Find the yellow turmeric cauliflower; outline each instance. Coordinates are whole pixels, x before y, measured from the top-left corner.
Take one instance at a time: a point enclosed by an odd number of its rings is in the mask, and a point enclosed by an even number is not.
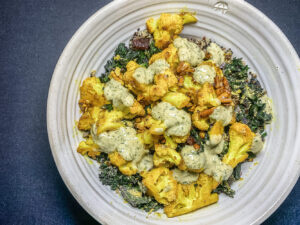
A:
[[[110,103],[105,99],[103,91],[104,84],[100,82],[99,78],[93,77],[87,77],[83,82],[81,87],[80,88],[80,96],[79,105],[82,111],[83,112],[87,111],[88,108],[92,106],[98,106],[100,107],[104,105]]]
[[[119,168],[120,172],[125,175],[130,176],[136,174],[138,170],[137,169],[136,165],[132,162],[128,162],[117,152],[113,152],[108,155],[109,158],[111,163]]]
[[[163,97],[168,91],[168,89],[176,85],[178,81],[176,77],[173,72],[169,69],[167,69],[161,74],[159,74],[155,75],[154,80],[154,84],[142,84],[137,81],[134,77],[133,75],[135,70],[140,67],[140,65],[133,61],[129,61],[126,67],[127,69],[123,77],[123,80],[128,89],[130,90],[137,95],[137,101],[141,101],[142,100],[148,102],[156,101]]]
[[[172,41],[175,35],[181,33],[184,24],[197,22],[197,19],[190,13],[172,14],[166,13],[162,13],[159,18],[159,19],[156,20],[152,18],[148,19],[146,23],[149,33],[153,34],[155,42],[155,46],[161,49],[162,49],[168,46]]]
[[[176,108],[181,109],[185,107],[189,104],[190,100],[190,98],[186,95],[182,93],[178,92],[168,92],[162,99],[162,100],[171,104],[176,107]]]
[[[176,200],[168,205],[164,206],[164,211],[168,217],[173,217],[185,214],[196,210],[203,207],[214,203],[218,201],[218,193],[211,193],[219,184],[211,177],[201,172],[197,181],[190,184],[177,184]]]
[[[101,110],[99,114],[97,122],[96,121],[97,135],[98,135],[103,132],[115,130],[123,126],[122,120],[124,116],[123,112],[114,110],[110,111],[109,111],[102,109]]]
[[[237,164],[242,162],[248,158],[248,154],[247,153],[251,147],[253,139],[255,135],[247,125],[245,124],[239,123],[237,122],[230,126],[229,133],[230,140],[228,153],[224,156],[222,161],[227,164],[234,168]]]
[[[155,147],[155,152],[153,156],[153,161],[155,166],[158,167],[163,166],[168,168],[174,165],[178,166],[180,164],[181,160],[181,156],[176,150],[161,144],[156,144]]]
[[[159,167],[151,170],[145,174],[142,181],[145,186],[147,187],[148,193],[148,194],[152,196],[160,203],[166,205],[170,203],[175,200],[176,196],[177,186],[177,181],[173,178],[172,173],[168,168],[163,167]]]
[[[149,64],[151,64],[155,61],[159,59],[165,59],[168,63],[170,66],[170,68],[174,70],[179,62],[179,60],[177,52],[177,48],[175,48],[173,44],[170,44],[169,46],[159,53],[157,53],[151,56],[150,61],[149,59]]]
[[[93,139],[90,136],[86,141],[82,141],[80,142],[78,147],[77,148],[77,152],[83,155],[87,155],[93,158],[96,158],[96,156],[100,155],[99,147],[98,145],[94,143]]]
[[[84,130],[86,131],[91,129],[92,124],[96,123],[98,119],[101,108],[96,106],[95,107],[91,107],[87,109],[87,111],[83,113],[79,120],[78,125],[78,129],[80,130]]]

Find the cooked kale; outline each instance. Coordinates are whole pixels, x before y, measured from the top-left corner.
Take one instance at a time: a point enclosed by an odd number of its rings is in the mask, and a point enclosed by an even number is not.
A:
[[[230,64],[226,64],[224,68],[224,74],[226,77],[230,85],[230,86],[233,91],[237,90],[242,86],[243,86],[248,78],[248,73],[249,67],[246,65],[244,65],[241,58],[240,59],[234,58]]]
[[[257,132],[264,133],[265,124],[272,120],[272,115],[267,113],[265,110],[266,105],[260,99],[265,93],[255,75],[248,73],[249,67],[242,62],[242,59],[238,59],[234,58],[231,63],[226,65],[224,68],[224,73],[229,83],[231,88],[234,92],[238,93],[238,105],[235,110],[236,112],[236,121],[244,123],[248,125],[252,131]]]
[[[133,206],[144,210],[148,212],[148,211],[153,210],[151,211],[156,211],[163,206],[157,202],[153,197],[146,195],[145,187],[142,183],[142,177],[138,174],[133,175],[131,176],[127,176],[121,173],[118,168],[110,164],[107,154],[101,153],[97,160],[100,164],[99,178],[103,185],[108,185],[113,190],[120,190],[123,197],[127,202]],[[139,195],[134,195],[134,193],[139,193]]]
[[[108,111],[112,111],[113,109],[113,105],[111,104],[105,104],[107,105],[103,105],[102,108],[108,110]]]
[[[125,44],[126,43],[120,43],[114,53],[114,55],[112,59],[107,61],[106,65],[104,66],[105,72],[106,73],[101,74],[100,78],[101,82],[105,83],[109,81],[108,77],[111,71],[118,67],[121,69],[121,72],[125,72],[127,63],[132,60],[137,62],[139,64],[148,67],[148,62],[152,55],[157,53],[160,52],[160,49],[156,48],[153,41],[152,40],[149,46],[149,49],[143,50],[136,50],[128,48]],[[121,56],[118,58],[114,58],[118,55]]]
[[[228,182],[226,181],[224,181],[212,192],[220,194],[221,193],[223,193],[227,195],[228,196],[233,198],[235,193],[236,192],[232,189],[231,188]]]
[[[223,150],[219,155],[219,156],[221,160],[228,151],[229,147],[229,141],[224,141],[224,145]]]
[[[161,204],[154,200],[154,198],[144,194],[141,190],[137,187],[132,188],[127,186],[120,186],[119,190],[120,189],[122,197],[131,205],[134,207],[145,210],[147,212],[151,211],[149,210],[156,211],[164,206],[161,205]]]
[[[209,137],[207,132],[205,133],[205,137],[203,138],[202,139],[199,135],[199,130],[197,128],[193,127],[192,128],[190,132],[190,135],[197,144],[200,145],[200,152],[203,152],[204,150],[204,146],[207,141],[208,141]]]
[[[234,168],[233,173],[234,174],[232,174],[235,180],[239,180],[241,177],[241,163],[240,163]]]
[[[191,132],[190,130],[190,135],[194,138],[195,142],[199,145],[201,145],[202,140],[199,135],[197,131],[196,132],[196,128],[192,127]]]
[[[257,155],[252,152],[247,152],[248,156],[247,160],[248,158],[248,161],[252,161],[256,156]]]

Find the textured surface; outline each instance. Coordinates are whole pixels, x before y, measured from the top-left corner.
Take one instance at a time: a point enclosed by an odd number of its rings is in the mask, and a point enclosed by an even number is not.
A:
[[[0,15],[0,44],[1,48],[0,65],[0,95],[1,129],[0,133],[1,165],[0,224],[79,224],[96,223],[76,202],[63,183],[57,171],[50,151],[46,129],[46,102],[48,89],[53,70],[60,54],[68,41],[81,24],[93,13],[109,1],[89,1],[76,0],[72,1],[17,1],[1,2]],[[300,6],[299,1],[286,1],[278,7],[273,7],[275,1],[248,1],[259,8],[277,24],[285,33],[299,53],[300,49],[299,36],[299,23],[300,19],[297,10]],[[291,194],[278,210],[267,220],[264,224],[296,224],[300,214],[300,186],[299,181]]]

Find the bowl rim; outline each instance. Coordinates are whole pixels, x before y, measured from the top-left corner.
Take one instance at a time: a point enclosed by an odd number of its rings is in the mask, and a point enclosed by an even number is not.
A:
[[[60,56],[56,65],[52,76],[48,93],[47,108],[47,130],[49,142],[52,154],[57,168],[61,177],[68,189],[76,200],[95,220],[103,224],[109,224],[103,219],[98,217],[93,213],[85,202],[81,200],[80,196],[73,190],[71,185],[68,181],[69,177],[65,175],[59,162],[55,149],[52,132],[56,132],[51,122],[54,117],[55,119],[55,111],[49,106],[56,102],[57,96],[57,92],[55,92],[56,87],[59,82],[58,78],[59,78],[61,68],[66,64],[64,62],[68,60],[71,56],[70,52],[74,46],[78,43],[83,35],[85,29],[92,24],[95,19],[101,14],[105,14],[112,8],[116,7],[119,3],[130,2],[133,0],[114,0],[103,7],[98,10],[85,21],[77,30],[73,35],[63,50]],[[270,19],[258,9],[247,2],[243,0],[230,0],[230,4],[237,4],[241,7],[245,8],[251,13],[255,15],[260,17],[260,20],[267,24],[271,30],[275,31],[278,36],[288,49],[291,53],[290,57],[295,61],[300,69],[300,59],[292,45],[288,39],[278,26]],[[288,185],[281,195],[277,198],[276,202],[267,209],[254,223],[261,223],[265,220],[279,207],[289,194],[298,180],[300,175],[300,166],[299,169],[295,171]],[[300,95],[300,90],[298,90],[298,91]]]

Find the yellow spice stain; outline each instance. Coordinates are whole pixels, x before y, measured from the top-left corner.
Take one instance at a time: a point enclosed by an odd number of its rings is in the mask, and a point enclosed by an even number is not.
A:
[[[154,214],[157,218],[161,218],[162,216],[162,214],[158,212],[155,212]]]
[[[255,161],[254,166],[257,166],[258,164],[258,162],[256,162]]]
[[[85,160],[89,163],[87,164],[93,165],[93,161],[86,155],[84,155]]]
[[[78,131],[77,127],[78,125],[78,121],[75,121],[75,124],[72,129],[73,131],[73,133],[72,137],[75,138],[75,136],[78,136]]]

